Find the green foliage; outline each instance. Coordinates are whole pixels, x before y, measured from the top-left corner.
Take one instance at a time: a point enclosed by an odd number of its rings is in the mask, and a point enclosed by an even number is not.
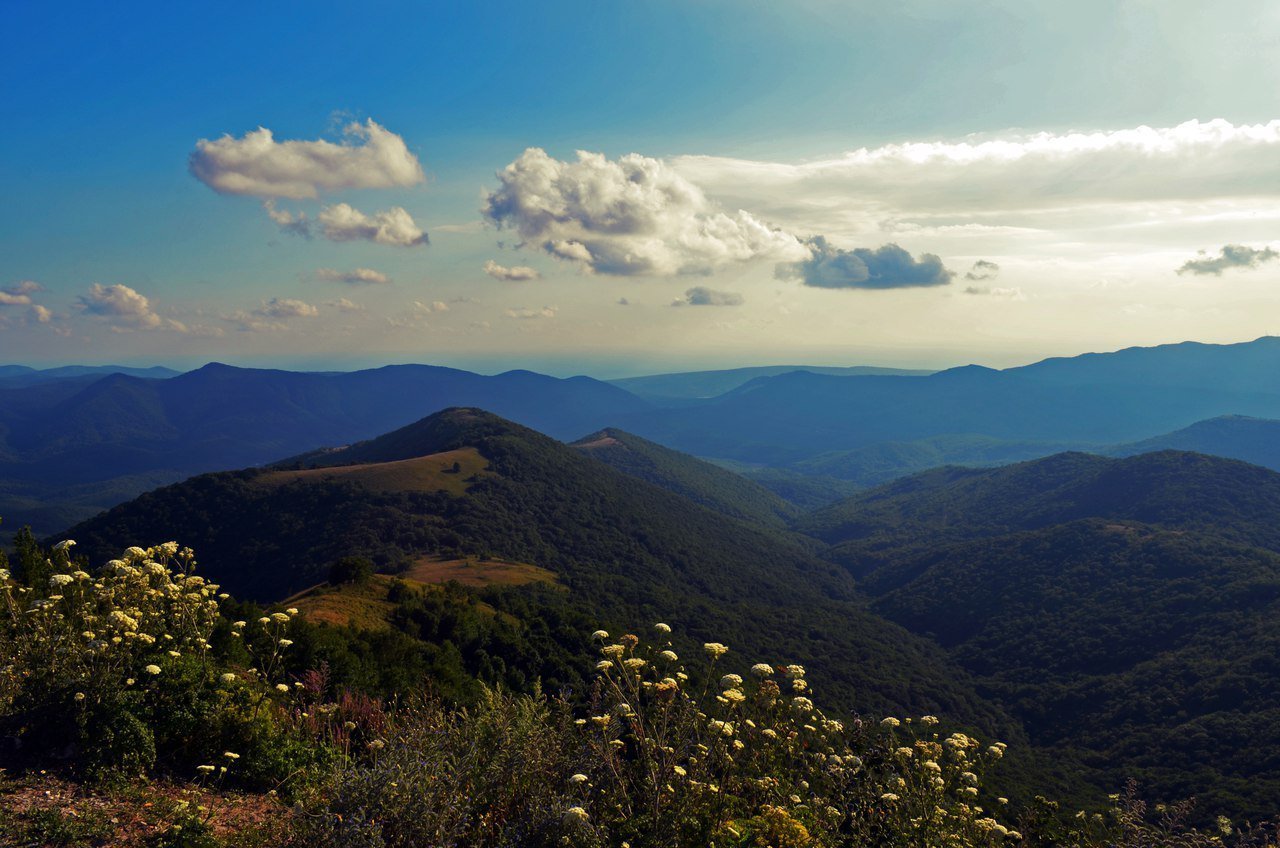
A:
[[[285,597],[324,581],[328,565],[343,556],[367,556],[383,571],[393,572],[408,560],[427,555],[496,556],[546,567],[558,576],[564,599],[534,588],[503,590],[506,597],[526,597],[533,608],[519,618],[529,625],[543,614],[609,623],[661,616],[697,635],[730,639],[757,655],[797,658],[837,697],[861,709],[944,713],[1015,739],[1011,722],[987,705],[933,646],[867,613],[847,572],[816,557],[814,543],[783,531],[733,520],[653,485],[619,473],[567,446],[483,412],[457,409],[372,441],[316,458],[328,463],[391,461],[472,446],[489,461],[491,473],[460,497],[434,492],[374,492],[348,481],[316,477],[290,485],[259,486],[256,471],[208,475],[144,496],[73,530],[87,550],[109,550],[117,541],[177,533],[201,550],[206,569],[234,591],[265,599]],[[549,671],[525,666],[521,674],[553,686]],[[573,662],[548,651],[541,655],[560,668]],[[575,677],[556,671],[556,684],[573,684]]]
[[[335,561],[329,568],[328,583],[335,585],[351,584],[362,585],[367,583],[374,573],[374,563],[366,557],[348,556]]]
[[[625,474],[645,480],[723,514],[767,526],[783,527],[799,513],[795,507],[765,487],[743,476],[614,428],[609,428],[574,442],[573,447]]]

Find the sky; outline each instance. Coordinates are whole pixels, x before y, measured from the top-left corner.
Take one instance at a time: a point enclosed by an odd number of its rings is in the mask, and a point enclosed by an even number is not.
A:
[[[163,364],[186,369],[213,360],[248,366],[343,369],[416,361],[493,372],[514,368],[605,376],[781,363],[942,367],[973,362],[999,367],[1060,355],[1180,341],[1235,342],[1280,333],[1280,7],[1271,2],[904,0],[890,4],[848,0],[552,2],[9,4],[0,31],[0,103],[7,120],[0,151],[0,362],[45,366],[73,363]]]

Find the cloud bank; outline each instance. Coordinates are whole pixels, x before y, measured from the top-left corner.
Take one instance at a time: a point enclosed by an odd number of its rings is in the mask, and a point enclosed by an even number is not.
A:
[[[1269,247],[1257,249],[1237,244],[1227,244],[1222,247],[1217,256],[1210,256],[1201,251],[1201,257],[1189,260],[1177,269],[1178,274],[1210,275],[1221,276],[1224,271],[1235,268],[1246,269],[1255,268],[1264,263],[1280,258],[1280,253]]]
[[[351,122],[344,129],[344,140],[338,144],[324,140],[277,142],[271,130],[261,127],[237,139],[228,134],[214,140],[200,139],[189,158],[189,171],[198,179],[219,193],[271,198],[314,199],[323,192],[346,189],[389,188],[415,185],[425,179],[420,162],[400,137],[370,119],[364,123]]]
[[[954,275],[935,254],[921,254],[918,260],[897,244],[888,244],[876,249],[858,248],[847,250],[834,247],[822,236],[814,236],[805,241],[811,252],[808,259],[778,265],[775,272],[779,279],[799,278],[805,286],[834,289],[858,288],[863,289],[880,289],[939,286],[949,283]]]
[[[1103,132],[1041,133],[989,140],[909,142],[855,150],[835,159],[795,164],[705,156],[683,156],[671,160],[671,169],[715,197],[727,197],[751,204],[752,208],[830,210],[852,203],[888,214],[975,213],[996,210],[1059,208],[1067,204],[1273,196],[1280,193],[1280,168],[1275,167],[1280,150],[1280,120],[1254,125],[1236,125],[1222,119],[1203,122],[1193,120],[1168,128],[1141,127]]]
[[[796,237],[769,225],[742,210],[729,214],[707,198],[703,191],[659,160],[632,153],[611,161],[601,154],[578,151],[576,161],[558,161],[539,148],[530,148],[496,175],[501,187],[487,194],[481,212],[487,221],[500,228],[514,230],[523,240],[557,258],[579,263],[590,272],[619,276],[701,274],[751,259],[799,260],[806,252]]]

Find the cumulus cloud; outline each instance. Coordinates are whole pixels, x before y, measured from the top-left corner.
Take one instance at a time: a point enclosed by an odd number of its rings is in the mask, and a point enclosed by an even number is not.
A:
[[[965,275],[965,279],[971,281],[981,281],[993,279],[1000,273],[1000,267],[997,263],[987,260],[977,260],[969,271]]]
[[[505,311],[506,317],[525,320],[547,319],[556,317],[559,308],[555,306],[544,306],[540,308],[510,308]]]
[[[698,286],[688,289],[683,297],[673,300],[671,306],[738,306],[744,303],[744,297],[738,293],[714,290],[704,286]]]
[[[1103,132],[1040,133],[982,140],[908,142],[855,150],[837,158],[798,164],[688,155],[671,160],[672,169],[715,197],[732,198],[758,209],[845,210],[852,203],[882,215],[949,212],[967,214],[1014,209],[1057,209],[1069,204],[1239,197],[1269,197],[1280,193],[1280,171],[1275,164],[1280,153],[1280,121],[1240,126],[1221,119],[1206,122],[1190,121],[1168,128],[1141,127]]]
[[[25,280],[0,289],[0,307],[7,306],[29,306],[33,303],[31,295],[42,290],[41,286],[33,281]]]
[[[424,245],[429,242],[428,235],[418,227],[409,213],[401,207],[395,207],[368,215],[343,202],[322,208],[317,219],[325,239],[338,242],[363,240],[387,246],[408,247]]]
[[[775,275],[782,279],[798,278],[807,286],[836,289],[843,288],[879,289],[935,286],[948,284],[954,276],[935,254],[921,254],[918,260],[897,244],[886,244],[877,249],[859,248],[847,250],[832,246],[823,235],[805,239],[811,255],[802,261],[778,264]]]
[[[189,332],[189,328],[182,322],[160,316],[153,308],[149,299],[130,287],[122,284],[104,285],[94,283],[87,294],[79,296],[75,307],[86,314],[105,320],[113,332],[128,332],[139,330],[167,329],[184,333]]]
[[[281,231],[291,235],[295,235],[310,239],[312,234],[310,222],[304,212],[294,213],[278,208],[274,200],[265,200],[263,206],[268,215]]]
[[[424,173],[418,158],[409,151],[402,138],[369,119],[366,123],[351,122],[344,129],[344,138],[338,143],[323,140],[303,141],[297,140],[277,141],[271,130],[261,127],[238,138],[226,135],[214,140],[200,139],[189,158],[189,169],[194,176],[219,193],[274,198],[307,199],[318,197],[321,192],[357,188],[385,188],[410,186],[424,181]]]
[[[28,312],[28,319],[31,323],[44,324],[49,324],[53,319],[53,315],[51,311],[44,306],[37,304],[32,304]]]
[[[365,307],[344,297],[336,300],[325,302],[325,306],[336,309],[340,312],[345,313],[356,313],[365,311]]]
[[[400,315],[389,317],[386,322],[392,327],[404,329],[421,329],[427,327],[427,320],[430,316],[450,311],[450,305],[442,301],[425,302],[421,301],[414,301],[408,309]]]
[[[648,275],[704,274],[729,265],[759,258],[776,260],[801,259],[806,251],[795,236],[771,226],[742,210],[730,214],[708,199],[700,188],[659,160],[632,153],[611,161],[601,154],[578,151],[576,161],[558,161],[539,148],[531,148],[497,174],[499,188],[487,194],[481,211],[485,219],[496,226],[516,231],[524,242],[558,258],[580,263],[591,272],[621,276]]]
[[[507,267],[499,264],[492,260],[487,260],[484,264],[482,270],[491,277],[504,281],[527,281],[539,279],[541,275],[537,270],[527,266],[521,266]]]
[[[252,311],[238,311],[229,315],[224,315],[223,320],[236,325],[237,329],[243,332],[276,332],[288,329],[287,321],[297,318],[313,318],[319,316],[319,310],[316,306],[297,299],[287,298],[271,298]]]
[[[339,282],[351,285],[376,285],[389,284],[391,281],[389,276],[376,270],[367,268],[358,268],[348,271],[329,268],[320,268],[315,271],[315,277],[319,280],[329,282]]]
[[[1176,270],[1178,274],[1212,275],[1219,276],[1225,271],[1233,268],[1250,269],[1280,257],[1280,253],[1269,247],[1257,249],[1237,244],[1227,244],[1222,247],[1217,256],[1210,256],[1202,250],[1197,258],[1189,260]]]

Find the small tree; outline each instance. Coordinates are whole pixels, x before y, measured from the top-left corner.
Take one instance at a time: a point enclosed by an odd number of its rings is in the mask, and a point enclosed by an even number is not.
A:
[[[354,556],[349,556],[338,560],[331,565],[329,570],[328,581],[331,585],[342,585],[347,584],[362,585],[368,582],[374,572],[374,566],[371,560],[364,557]]]

